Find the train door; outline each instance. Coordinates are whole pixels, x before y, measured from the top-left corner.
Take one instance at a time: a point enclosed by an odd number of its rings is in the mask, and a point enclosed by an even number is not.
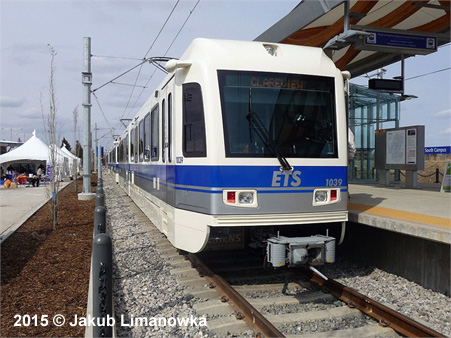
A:
[[[172,166],[172,121],[172,94],[170,88],[166,87],[162,90],[161,111],[162,111],[161,115],[162,127],[161,139],[162,169],[163,167],[162,179],[164,183],[160,185],[163,195],[163,199],[165,203],[161,215],[161,219],[162,231],[170,238],[174,237],[173,228],[173,213],[171,209],[173,205],[174,187],[174,176]]]
[[[165,92],[166,96],[166,103],[165,118],[164,118],[166,126],[165,133],[165,140],[164,145],[165,149],[164,153],[166,166],[166,201],[169,206],[174,206],[175,190],[175,169],[173,161],[173,127],[174,123],[173,104],[173,95],[171,90],[171,86],[167,86]]]

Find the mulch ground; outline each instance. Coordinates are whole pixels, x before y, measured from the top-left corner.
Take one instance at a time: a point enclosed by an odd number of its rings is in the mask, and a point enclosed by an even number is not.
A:
[[[84,327],[68,325],[75,315],[85,317],[86,313],[88,294],[95,200],[79,201],[78,195],[82,190],[82,180],[78,179],[78,192],[75,192],[73,181],[59,193],[59,211],[57,229],[52,231],[52,223],[50,202],[44,206],[30,218],[10,237],[1,246],[1,304],[0,337],[51,337],[84,336]],[[52,319],[57,313],[66,317],[66,323],[60,327],[54,325]],[[91,181],[96,182],[94,176]],[[91,189],[95,193],[95,186]],[[13,326],[20,323],[22,326]]]

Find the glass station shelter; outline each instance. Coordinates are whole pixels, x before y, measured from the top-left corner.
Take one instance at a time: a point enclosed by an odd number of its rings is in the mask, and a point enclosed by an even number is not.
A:
[[[381,129],[399,127],[401,97],[398,95],[391,94],[354,84],[350,84],[349,111],[349,126],[355,137],[355,143],[357,151],[356,155],[349,171],[349,180],[376,180],[376,171],[374,167],[375,143],[375,131]]]

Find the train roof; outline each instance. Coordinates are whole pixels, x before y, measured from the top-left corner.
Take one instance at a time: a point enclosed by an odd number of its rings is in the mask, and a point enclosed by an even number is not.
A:
[[[330,58],[325,54],[321,48],[264,42],[227,40],[196,38],[189,46],[179,61],[189,61],[195,63],[200,63],[204,66],[220,69],[252,70],[294,73],[298,73],[333,76],[337,74],[337,68]]]

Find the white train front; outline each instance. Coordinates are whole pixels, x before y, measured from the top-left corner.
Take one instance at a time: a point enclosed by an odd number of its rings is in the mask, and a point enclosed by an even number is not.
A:
[[[140,110],[107,157],[109,168],[115,172],[117,181],[157,227],[177,248],[193,253],[202,251],[207,246],[235,241],[257,247],[265,243],[269,262],[275,266],[307,264],[315,265],[334,261],[335,237],[326,236],[325,230],[338,224],[338,237],[344,237],[344,225],[347,220],[347,135],[344,76],[329,58],[318,48],[256,42],[195,39],[179,60],[170,60],[165,64],[169,74]],[[298,237],[307,228],[310,233],[305,237]]]

